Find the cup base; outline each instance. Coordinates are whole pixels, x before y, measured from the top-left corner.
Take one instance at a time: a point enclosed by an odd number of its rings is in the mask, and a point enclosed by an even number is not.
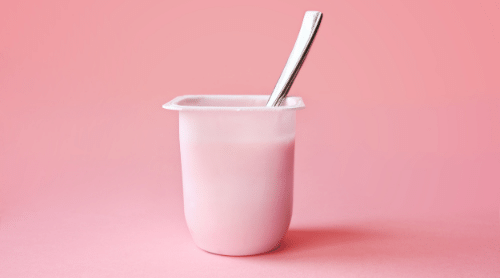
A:
[[[277,244],[270,249],[266,251],[251,253],[241,253],[243,254],[237,253],[227,253],[215,252],[204,249],[202,247],[196,246],[200,249],[210,254],[219,255],[219,256],[236,257],[242,257],[255,256],[267,254],[275,251],[279,249],[281,246],[283,240],[280,240]]]

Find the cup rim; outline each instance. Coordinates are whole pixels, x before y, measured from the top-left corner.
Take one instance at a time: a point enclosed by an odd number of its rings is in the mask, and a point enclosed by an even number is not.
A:
[[[255,101],[260,101],[265,103],[268,99],[270,95],[185,95],[176,97],[162,106],[164,109],[180,111],[272,111],[295,110],[306,108],[301,97],[291,96],[286,97],[283,105],[275,107],[259,106],[217,106],[189,105],[189,101],[194,104],[203,100],[212,100],[229,101],[248,99]]]

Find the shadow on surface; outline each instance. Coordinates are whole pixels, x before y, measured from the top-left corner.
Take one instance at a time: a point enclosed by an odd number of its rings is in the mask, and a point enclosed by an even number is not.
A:
[[[382,237],[381,234],[373,231],[351,228],[332,228],[330,229],[325,228],[321,229],[293,229],[289,230],[283,239],[279,248],[277,248],[273,253],[286,252],[298,252],[319,249],[330,247],[340,246],[351,243],[376,239]]]
[[[265,257],[288,258],[288,259],[310,257],[325,257],[340,255],[345,255],[345,250],[350,249],[354,246],[359,246],[362,242],[369,243],[378,241],[388,237],[390,235],[371,230],[356,228],[346,228],[341,227],[337,228],[295,229],[289,230],[281,242],[280,246],[275,250],[265,254]]]
[[[408,229],[382,229],[378,230],[352,227],[345,228],[341,227],[333,228],[290,229],[283,239],[280,246],[275,250],[263,255],[253,257],[257,260],[300,261],[312,260],[317,262],[324,261],[378,261],[413,260],[417,258],[452,258],[467,254],[469,256],[482,249],[486,251],[488,244],[488,238],[469,238],[461,236],[452,236],[425,232]]]

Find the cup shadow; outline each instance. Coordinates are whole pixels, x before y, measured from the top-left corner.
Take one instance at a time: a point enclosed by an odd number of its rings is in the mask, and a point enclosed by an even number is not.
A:
[[[479,246],[486,244],[487,239],[468,239],[457,237],[451,237],[420,232],[408,229],[371,229],[367,227],[328,227],[326,228],[293,228],[289,230],[282,240],[280,246],[274,250],[265,254],[253,257],[257,260],[288,261],[303,261],[312,260],[316,262],[336,260],[359,261],[384,260],[390,261],[401,260],[413,260],[417,258],[452,258],[463,255],[470,254]]]
[[[286,234],[282,240],[279,247],[265,255],[270,256],[288,258],[292,258],[297,256],[302,257],[305,255],[314,257],[321,256],[325,257],[340,255],[344,249],[354,245],[358,245],[364,242],[374,242],[391,236],[377,231],[360,228],[350,227],[338,227],[334,228],[328,228],[290,229]]]
[[[287,251],[297,251],[314,249],[326,246],[340,245],[340,244],[357,241],[370,240],[381,237],[382,234],[373,231],[351,228],[334,228],[330,229],[292,229],[286,234],[280,246],[276,251],[278,252]]]

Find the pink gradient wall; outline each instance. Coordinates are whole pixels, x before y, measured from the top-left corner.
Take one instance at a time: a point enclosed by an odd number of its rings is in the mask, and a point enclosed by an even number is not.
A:
[[[304,98],[306,109],[298,112],[296,151],[294,211],[292,226],[370,219],[399,219],[459,216],[480,213],[492,215],[497,223],[500,203],[500,5],[498,1],[200,1],[6,1],[0,4],[0,227],[46,211],[46,215],[84,210],[99,214],[103,211],[134,215],[137,210],[151,212],[157,219],[168,218],[170,225],[183,225],[177,114],[161,109],[161,105],[180,94],[267,94],[271,92],[293,46],[305,10],[318,10],[324,13],[323,21],[311,51],[289,94]]]
[[[71,186],[50,182],[67,172],[100,163],[109,166],[126,161],[153,161],[175,165],[171,174],[179,177],[176,115],[160,110],[160,105],[180,94],[266,94],[272,90],[294,42],[304,10],[324,11],[325,17],[313,49],[291,92],[303,97],[308,107],[298,117],[296,214],[313,213],[315,207],[333,203],[332,213],[342,214],[352,210],[374,210],[426,212],[498,208],[500,149],[499,15],[497,2],[371,1],[288,3],[255,1],[236,4],[230,1],[192,2],[125,2],[117,1],[68,3],[64,1],[25,2],[7,1],[0,5],[0,76],[2,100],[0,104],[1,206],[4,212],[44,199],[48,187],[62,198],[66,197],[62,191],[71,193]]]

